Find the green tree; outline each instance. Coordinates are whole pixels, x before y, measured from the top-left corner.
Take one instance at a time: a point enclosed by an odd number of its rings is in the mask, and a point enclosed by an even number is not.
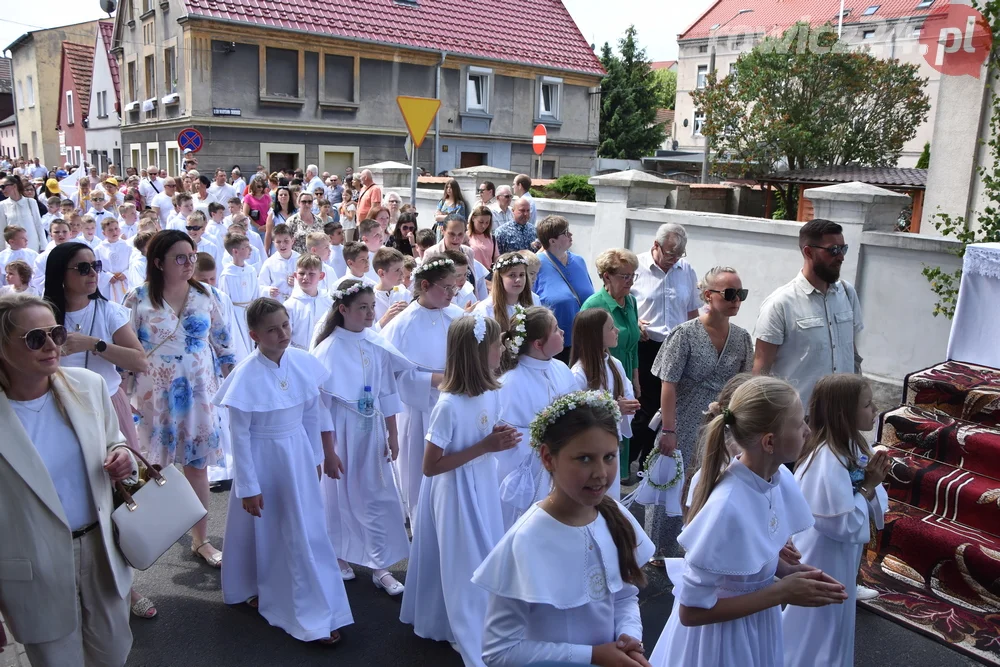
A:
[[[920,155],[916,164],[916,168],[921,169],[928,169],[930,160],[930,142],[925,142],[921,155]]]
[[[994,47],[990,52],[985,86],[990,103],[990,118],[987,139],[981,140],[989,156],[978,161],[976,172],[982,183],[983,192],[980,200],[990,202],[980,210],[973,212],[974,224],[970,225],[965,217],[938,213],[929,220],[944,236],[957,239],[961,244],[953,253],[962,258],[969,244],[1000,242],[1000,207],[996,206],[1000,198],[1000,96],[996,93],[997,83],[1000,79],[1000,57],[996,46],[1000,35],[1000,0],[989,0],[985,2],[974,0],[971,5],[981,13],[991,32]],[[938,300],[934,305],[933,314],[953,318],[963,269],[947,272],[940,268],[927,266],[922,270]]]
[[[607,73],[601,84],[600,142],[599,153],[601,157],[624,159],[640,159],[656,150],[664,141],[664,127],[654,124],[659,98],[659,85],[644,51],[636,42],[636,29],[631,25],[618,45],[619,55],[614,55],[609,44],[604,44],[600,59]]]
[[[856,163],[867,166],[892,166],[899,159],[904,143],[914,137],[917,127],[928,118],[929,102],[924,90],[927,80],[918,77],[918,66],[875,57],[838,41],[835,28],[827,25],[814,29],[801,22],[779,37],[769,37],[738,59],[734,72],[721,79],[710,73],[705,89],[692,92],[692,99],[707,118],[701,132],[712,141],[717,156],[725,156],[724,164],[713,163],[715,173],[737,172],[740,177],[758,179],[779,169],[795,169]],[[796,187],[779,184],[776,192],[787,219],[794,219],[797,210]]]
[[[656,77],[659,90],[659,102],[660,108],[675,110],[677,77],[676,72],[668,69],[661,69],[654,72]]]

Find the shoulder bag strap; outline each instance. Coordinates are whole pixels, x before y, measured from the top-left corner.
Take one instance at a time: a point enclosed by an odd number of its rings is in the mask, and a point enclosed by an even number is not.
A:
[[[563,280],[577,302],[578,306],[582,306],[582,303],[576,291],[573,287],[560,266],[558,261],[554,258],[546,250],[545,256],[557,271],[557,272]]]

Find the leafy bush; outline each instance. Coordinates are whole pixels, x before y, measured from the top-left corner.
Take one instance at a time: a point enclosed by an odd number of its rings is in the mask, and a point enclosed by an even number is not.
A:
[[[588,183],[589,176],[578,174],[567,174],[560,177],[547,187],[549,189],[567,197],[571,197],[578,201],[585,201],[592,202],[596,201],[596,195],[594,187]]]

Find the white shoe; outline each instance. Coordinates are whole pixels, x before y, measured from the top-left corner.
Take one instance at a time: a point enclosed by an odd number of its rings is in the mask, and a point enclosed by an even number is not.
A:
[[[356,576],[353,570],[350,565],[340,566],[340,572],[343,580],[346,581],[355,580]]]
[[[396,596],[404,593],[404,585],[394,578],[391,573],[387,572],[379,576],[373,575],[372,579],[375,586],[380,589],[385,590],[391,596]]]
[[[859,601],[865,601],[875,599],[880,596],[880,592],[874,589],[859,585],[856,588],[856,599]]]

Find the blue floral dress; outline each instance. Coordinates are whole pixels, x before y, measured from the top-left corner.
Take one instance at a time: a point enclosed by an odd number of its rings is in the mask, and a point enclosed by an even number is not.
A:
[[[235,363],[232,341],[217,293],[213,288],[207,295],[191,287],[180,319],[168,304],[156,309],[150,301],[147,285],[142,285],[127,296],[124,305],[132,310],[131,322],[148,357],[148,371],[138,375],[131,403],[141,416],[137,429],[141,448],[153,464],[167,465],[175,463],[199,468],[218,463],[222,457],[220,419],[211,401],[221,382],[221,365]]]

